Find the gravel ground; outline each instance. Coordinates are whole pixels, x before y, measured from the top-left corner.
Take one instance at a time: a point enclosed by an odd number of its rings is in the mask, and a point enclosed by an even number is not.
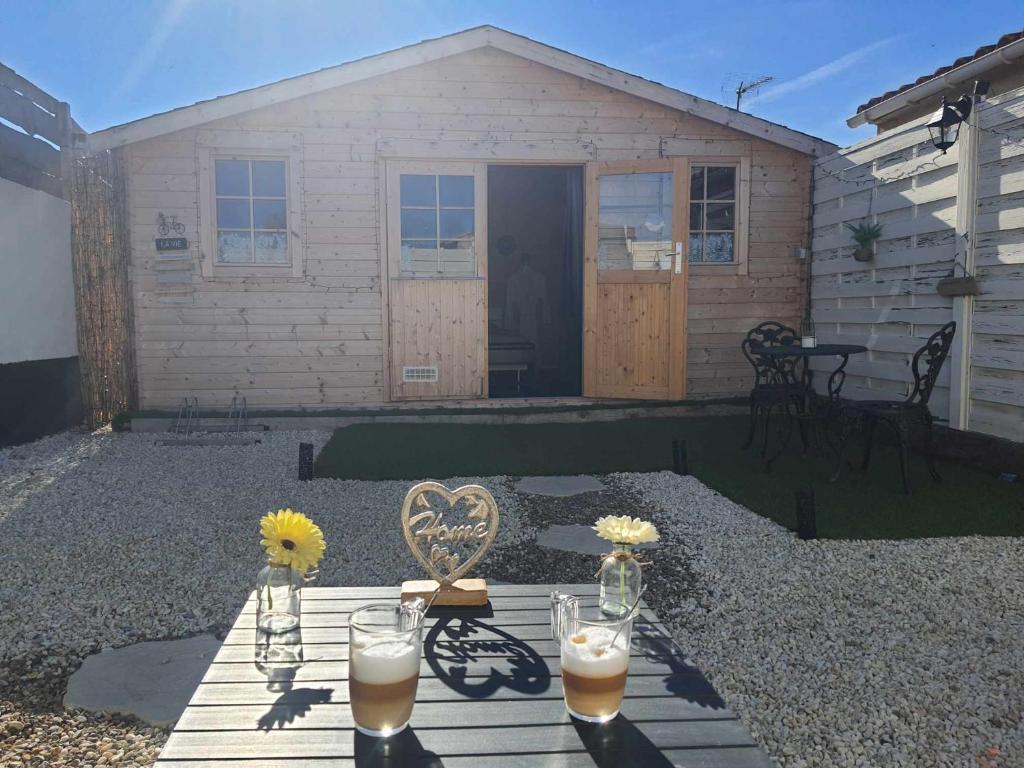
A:
[[[482,575],[513,582],[591,581],[597,568],[596,557],[522,547],[549,524],[591,524],[598,514],[640,514],[656,521],[664,538],[647,571],[648,599],[763,745],[788,768],[800,766],[967,766],[989,768],[1024,766],[1021,594],[1024,575],[1018,540],[966,539],[911,542],[805,542],[690,479],[660,474],[601,477],[608,489],[561,499],[514,493],[514,478],[451,478],[446,483],[480,482],[492,490],[501,510],[500,542],[481,566]],[[326,585],[394,584],[421,574],[397,532],[400,504],[409,482],[296,481],[298,442],[325,443],[329,433],[276,432],[260,435],[261,444],[242,447],[157,447],[153,435],[64,434],[0,452],[0,533],[9,578],[0,586],[0,766],[150,766],[167,734],[129,719],[63,711],[60,704],[68,674],[100,648],[209,632],[220,635],[230,626],[261,565],[256,523],[263,512],[287,505],[310,514],[324,528],[329,544],[319,583]]]
[[[698,585],[697,602],[659,607],[659,614],[672,626],[682,644],[763,745],[788,768],[910,766],[1017,768],[1024,765],[1024,650],[1024,560],[1019,539],[979,537],[888,542],[800,541],[791,533],[733,503],[692,478],[660,473],[622,477],[646,502],[671,517],[674,535],[680,537]]]

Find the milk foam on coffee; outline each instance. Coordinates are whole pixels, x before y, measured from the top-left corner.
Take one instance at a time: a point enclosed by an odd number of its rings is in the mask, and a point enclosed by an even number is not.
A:
[[[401,682],[417,675],[420,663],[419,645],[401,640],[364,638],[363,642],[352,644],[350,661],[352,673],[360,682],[373,685],[383,685]]]
[[[571,674],[594,678],[609,677],[621,674],[627,670],[629,657],[625,638],[620,633],[615,646],[609,645],[616,633],[610,629],[587,627],[578,634],[565,638],[562,643],[561,666]]]

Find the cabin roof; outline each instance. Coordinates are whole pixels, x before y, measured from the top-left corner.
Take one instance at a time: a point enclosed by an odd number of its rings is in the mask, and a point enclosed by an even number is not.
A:
[[[203,101],[118,125],[90,134],[88,144],[90,151],[99,151],[133,143],[406,68],[484,47],[491,47],[731,128],[809,155],[820,156],[831,154],[836,147],[827,141],[607,66],[494,26],[484,25],[249,89]]]

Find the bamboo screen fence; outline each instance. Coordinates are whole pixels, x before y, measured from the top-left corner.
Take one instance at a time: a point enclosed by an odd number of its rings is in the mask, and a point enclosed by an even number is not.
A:
[[[78,319],[77,330],[83,406],[87,426],[94,428],[110,422],[117,414],[137,409],[137,388],[129,266],[130,262],[130,231],[128,223],[126,178],[120,153],[116,150],[74,160],[72,179],[72,255]]]

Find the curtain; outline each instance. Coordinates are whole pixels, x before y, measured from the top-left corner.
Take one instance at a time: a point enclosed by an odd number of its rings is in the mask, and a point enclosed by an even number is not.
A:
[[[562,326],[566,331],[562,371],[562,382],[571,383],[575,394],[581,394],[582,368],[583,259],[583,167],[565,168],[565,232],[562,271],[562,294],[561,298]]]

